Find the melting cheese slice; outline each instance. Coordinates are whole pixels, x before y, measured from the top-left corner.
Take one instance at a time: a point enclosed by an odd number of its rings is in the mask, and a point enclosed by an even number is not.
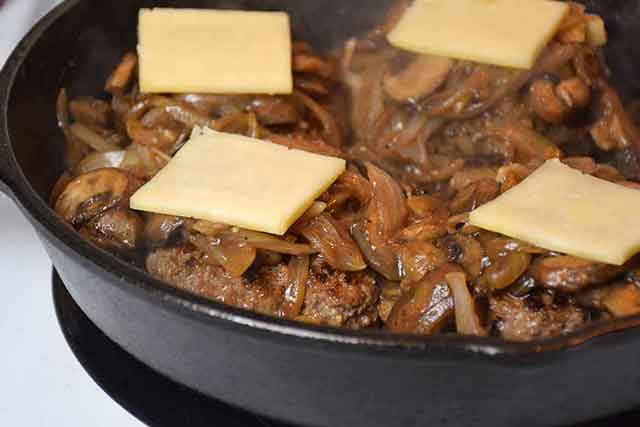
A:
[[[531,68],[543,49],[556,33],[560,24],[569,11],[569,5],[561,2],[544,0],[416,0],[388,37],[389,42],[396,47],[411,51],[516,68]]]
[[[346,164],[344,160],[291,149],[268,142],[231,134],[209,131],[192,138],[154,178],[142,187],[131,197],[130,204],[131,209],[170,215],[208,220],[279,235],[283,235],[290,227],[310,206],[345,170]]]
[[[470,224],[529,242],[543,248],[610,264],[621,265],[640,250],[640,230],[638,216],[640,209],[640,191],[628,188],[584,174],[563,164],[556,159],[547,162],[521,183],[491,202],[473,211],[470,216]]]
[[[291,39],[289,16],[280,12],[255,12],[191,9],[159,9],[141,9],[139,13],[138,44],[140,83],[141,91],[149,93],[185,93],[189,92],[210,93],[248,93],[287,94],[292,92],[293,86],[291,63]]]

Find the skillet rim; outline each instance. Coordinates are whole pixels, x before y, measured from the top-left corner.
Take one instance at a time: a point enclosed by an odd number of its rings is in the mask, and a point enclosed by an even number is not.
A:
[[[320,344],[325,351],[355,351],[373,356],[382,356],[418,358],[448,357],[454,356],[464,358],[480,356],[490,361],[499,362],[527,361],[534,364],[548,360],[548,356],[564,356],[570,353],[561,350],[573,349],[579,352],[604,340],[603,335],[610,336],[614,334],[620,339],[628,338],[640,329],[640,315],[607,321],[594,321],[581,330],[563,336],[526,342],[510,342],[496,337],[482,338],[453,335],[427,336],[394,334],[387,331],[357,331],[340,328],[310,325],[290,320],[276,318],[205,299],[173,287],[88,242],[61,220],[43,199],[35,191],[16,160],[9,131],[8,112],[16,76],[35,45],[53,24],[82,0],[65,0],[40,19],[20,42],[8,58],[0,73],[0,153],[2,157],[0,164],[10,194],[40,234],[42,234],[68,257],[74,257],[81,265],[134,297],[143,298],[159,307],[210,325],[217,322],[219,327],[232,327],[245,334],[258,334],[269,339],[291,340],[316,347]]]

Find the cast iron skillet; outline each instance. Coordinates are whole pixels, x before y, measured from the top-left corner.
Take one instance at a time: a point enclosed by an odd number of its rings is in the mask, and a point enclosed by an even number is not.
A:
[[[87,315],[112,339],[145,364],[176,381],[205,394],[272,417],[303,424],[334,426],[404,426],[490,423],[494,425],[571,423],[627,409],[640,403],[640,327],[607,334],[583,343],[587,338],[640,324],[640,317],[607,324],[595,324],[585,331],[562,338],[521,344],[453,336],[431,337],[406,337],[379,332],[355,332],[302,325],[259,315],[194,297],[162,283],[86,242],[57,218],[45,201],[62,168],[63,140],[54,116],[57,89],[67,86],[72,96],[100,93],[104,79],[124,51],[135,46],[136,15],[140,7],[177,5],[195,7],[286,10],[291,13],[295,34],[325,49],[376,24],[390,3],[386,0],[216,0],[165,1],[133,0],[116,2],[68,0],[39,22],[10,57],[0,77],[0,187],[13,198],[36,229],[53,262],[72,295]],[[608,21],[613,49],[608,54],[619,87],[628,99],[638,95],[637,67],[640,2],[608,0],[594,3]]]

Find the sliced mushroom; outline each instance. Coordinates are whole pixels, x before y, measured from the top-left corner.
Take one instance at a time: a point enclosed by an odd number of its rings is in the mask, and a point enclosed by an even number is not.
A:
[[[477,278],[482,274],[483,268],[483,260],[485,256],[485,251],[481,244],[473,237],[458,233],[444,238],[440,243],[440,247],[444,250],[448,257],[449,261],[460,264],[472,278]]]
[[[437,270],[429,274],[421,281],[413,285],[398,301],[394,306],[387,321],[387,326],[391,331],[405,333],[415,333],[429,335],[439,332],[442,328],[452,317],[454,313],[454,301],[445,277],[449,273],[461,272],[460,267],[452,264],[445,264]]]
[[[600,263],[571,256],[558,256],[537,259],[531,266],[530,273],[538,282],[549,288],[556,289],[566,292],[576,292],[589,286],[605,283],[616,277],[623,272],[623,267]]]
[[[591,100],[591,90],[583,80],[578,77],[574,77],[561,81],[555,88],[556,95],[570,108],[584,108],[588,106]]]
[[[145,240],[150,247],[160,247],[164,246],[172,240],[175,234],[184,224],[184,219],[179,217],[157,214],[150,214],[147,219],[144,231],[144,236]]]
[[[527,270],[531,261],[531,255],[523,252],[509,252],[504,255],[496,257],[485,271],[482,277],[491,290],[500,290],[505,289],[517,281]]]
[[[554,85],[551,81],[544,79],[538,79],[531,85],[529,93],[529,103],[533,111],[542,119],[547,122],[556,124],[562,122],[571,109],[556,93]]]
[[[89,237],[94,243],[103,248],[120,252],[130,252],[135,250],[141,246],[144,227],[144,222],[140,216],[126,207],[120,206],[109,210],[91,220],[80,231]]]
[[[400,259],[406,282],[411,283],[418,282],[428,273],[435,270],[447,262],[447,258],[443,251],[432,244],[424,241],[414,240],[403,246],[400,253]]]
[[[58,198],[55,204],[55,211],[67,222],[77,227],[80,226],[115,206],[127,206],[129,198],[141,185],[141,181],[131,174],[122,170],[110,168],[96,170],[79,176],[69,183]]]
[[[425,97],[431,94],[445,82],[454,63],[452,59],[445,57],[429,55],[419,55],[412,63],[401,72],[395,75],[387,74],[384,78],[383,82],[385,91],[389,97],[398,102],[406,102],[410,100],[417,100]]]

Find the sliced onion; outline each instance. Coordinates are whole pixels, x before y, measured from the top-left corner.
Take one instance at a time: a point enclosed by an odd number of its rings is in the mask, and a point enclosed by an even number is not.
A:
[[[370,181],[373,187],[373,198],[367,210],[367,217],[377,233],[378,233],[384,238],[389,238],[397,232],[403,226],[407,219],[408,215],[405,198],[402,189],[394,179],[381,169],[371,163],[367,163],[366,166]]]
[[[119,150],[117,151],[99,152],[95,152],[85,157],[76,167],[76,173],[79,175],[98,169],[105,168],[120,168],[125,157],[126,151],[124,150]]]
[[[120,146],[111,142],[91,128],[78,122],[74,122],[70,127],[70,133],[73,137],[89,146],[99,152],[117,151],[121,149]]]
[[[251,246],[242,242],[226,239],[212,239],[208,238],[203,235],[196,234],[189,237],[189,241],[206,254],[208,263],[221,266],[232,275],[236,277],[241,277],[254,262],[256,255],[256,250]]]
[[[368,265],[374,270],[389,280],[394,281],[401,281],[401,275],[399,269],[399,261],[397,256],[387,242],[379,240],[381,235],[375,233],[373,238],[365,230],[363,224],[355,224],[351,229],[351,233],[366,260]]]
[[[367,266],[358,247],[346,230],[327,213],[323,213],[309,222],[302,228],[301,233],[311,244],[312,247],[320,252],[331,266],[340,271],[360,271],[366,269]]]
[[[288,266],[289,282],[285,292],[285,301],[282,308],[282,315],[285,317],[294,318],[300,315],[302,311],[306,295],[306,285],[309,275],[309,256],[292,256]]]
[[[475,303],[467,287],[465,273],[447,273],[445,277],[453,295],[455,307],[456,326],[458,334],[464,335],[485,336],[489,333],[481,324],[476,311]]]
[[[201,220],[197,220],[190,228],[193,230],[210,237],[217,237],[228,230],[229,230],[230,226],[226,224],[215,223],[209,221]]]
[[[284,254],[299,256],[308,255],[318,252],[309,245],[292,243],[281,238],[264,233],[249,230],[239,229],[239,230],[226,233],[221,236],[222,239],[227,239],[245,243],[257,249],[262,249]]]
[[[192,108],[178,104],[165,106],[165,110],[173,119],[190,127],[200,126],[201,127],[210,127],[214,122],[213,120]]]
[[[322,134],[326,142],[330,145],[338,148],[342,146],[342,137],[341,132],[333,115],[329,113],[326,109],[310,97],[297,90],[294,90],[293,95],[294,99],[300,101],[315,117],[322,126]]]

